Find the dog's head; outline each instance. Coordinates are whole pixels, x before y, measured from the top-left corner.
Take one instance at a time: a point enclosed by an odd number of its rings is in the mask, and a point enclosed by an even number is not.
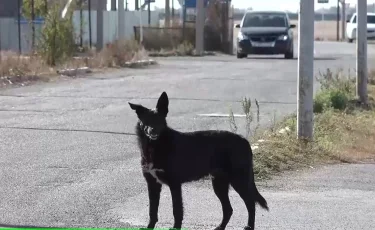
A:
[[[166,118],[168,111],[169,100],[166,92],[163,92],[159,98],[155,109],[149,109],[139,104],[135,104],[128,102],[131,108],[135,111],[140,122],[140,126],[148,137],[153,140],[156,140],[164,129],[167,127]]]

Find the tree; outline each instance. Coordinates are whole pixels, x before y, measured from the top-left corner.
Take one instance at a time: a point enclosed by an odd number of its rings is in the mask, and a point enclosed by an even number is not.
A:
[[[35,17],[41,17],[39,16],[45,17],[48,12],[47,7],[47,0],[23,0],[22,9],[22,13],[25,18],[30,22],[32,29],[32,52],[34,52],[35,44],[35,27],[33,21],[34,19],[35,21]]]
[[[61,3],[57,2],[53,4],[52,3],[49,10],[45,17],[45,22],[42,30],[41,37],[41,41],[38,47],[39,53],[44,59],[48,65],[54,66],[67,59],[71,57],[75,50],[75,33],[72,19],[75,7],[74,2],[68,10],[66,17],[61,19],[60,10],[62,6]]]
[[[34,16],[37,17],[45,17],[47,13],[46,8],[47,10],[47,0],[23,0],[22,9],[22,13],[25,18],[29,20],[31,20],[32,16],[32,1],[34,1]]]

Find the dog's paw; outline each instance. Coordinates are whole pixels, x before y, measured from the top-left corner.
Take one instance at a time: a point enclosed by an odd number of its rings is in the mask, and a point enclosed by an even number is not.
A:
[[[215,230],[225,230],[225,228],[220,226],[219,226],[214,229]]]

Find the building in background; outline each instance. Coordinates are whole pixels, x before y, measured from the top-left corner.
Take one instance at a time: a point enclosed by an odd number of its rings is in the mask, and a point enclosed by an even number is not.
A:
[[[8,18],[17,17],[18,13],[18,0],[0,0],[0,17],[3,18]]]
[[[13,18],[17,17],[18,13],[18,0],[0,0],[0,17],[3,18]],[[91,9],[93,10],[97,10],[101,4],[102,8],[103,9],[107,9],[107,0],[91,0]],[[88,10],[88,0],[83,0],[84,2],[84,7],[83,5],[84,10]],[[68,1],[69,0],[67,0],[58,0],[59,1],[63,3],[64,6]],[[55,0],[48,0],[49,4],[57,0]],[[21,0],[21,6],[23,1],[24,0]]]
[[[91,0],[91,10],[94,10],[101,9],[98,7],[102,7],[100,8],[103,9],[107,10],[107,1],[111,1],[109,0]],[[83,0],[83,8],[84,10],[88,10],[88,0]]]

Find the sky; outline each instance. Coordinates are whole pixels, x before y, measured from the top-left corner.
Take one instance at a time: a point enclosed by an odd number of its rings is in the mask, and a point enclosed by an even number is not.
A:
[[[242,8],[244,9],[252,7],[255,10],[260,10],[264,9],[271,10],[275,9],[276,10],[287,10],[297,12],[299,5],[300,0],[232,0],[232,5],[236,8]],[[329,0],[329,3],[323,4],[317,2],[317,0],[313,0],[315,1],[315,9],[324,8],[328,8],[332,6],[336,6],[338,0]],[[165,0],[155,0],[155,3],[151,3],[151,9],[155,6],[159,8],[165,8]],[[134,0],[128,0],[128,7],[130,10],[134,10]],[[356,5],[357,0],[346,0],[346,3],[348,3],[352,6]],[[178,0],[170,0],[174,2],[175,8],[180,8]],[[367,3],[370,4],[375,3],[375,0],[367,0]],[[108,1],[108,9],[110,6],[110,1]],[[146,0],[140,0],[142,3]]]

